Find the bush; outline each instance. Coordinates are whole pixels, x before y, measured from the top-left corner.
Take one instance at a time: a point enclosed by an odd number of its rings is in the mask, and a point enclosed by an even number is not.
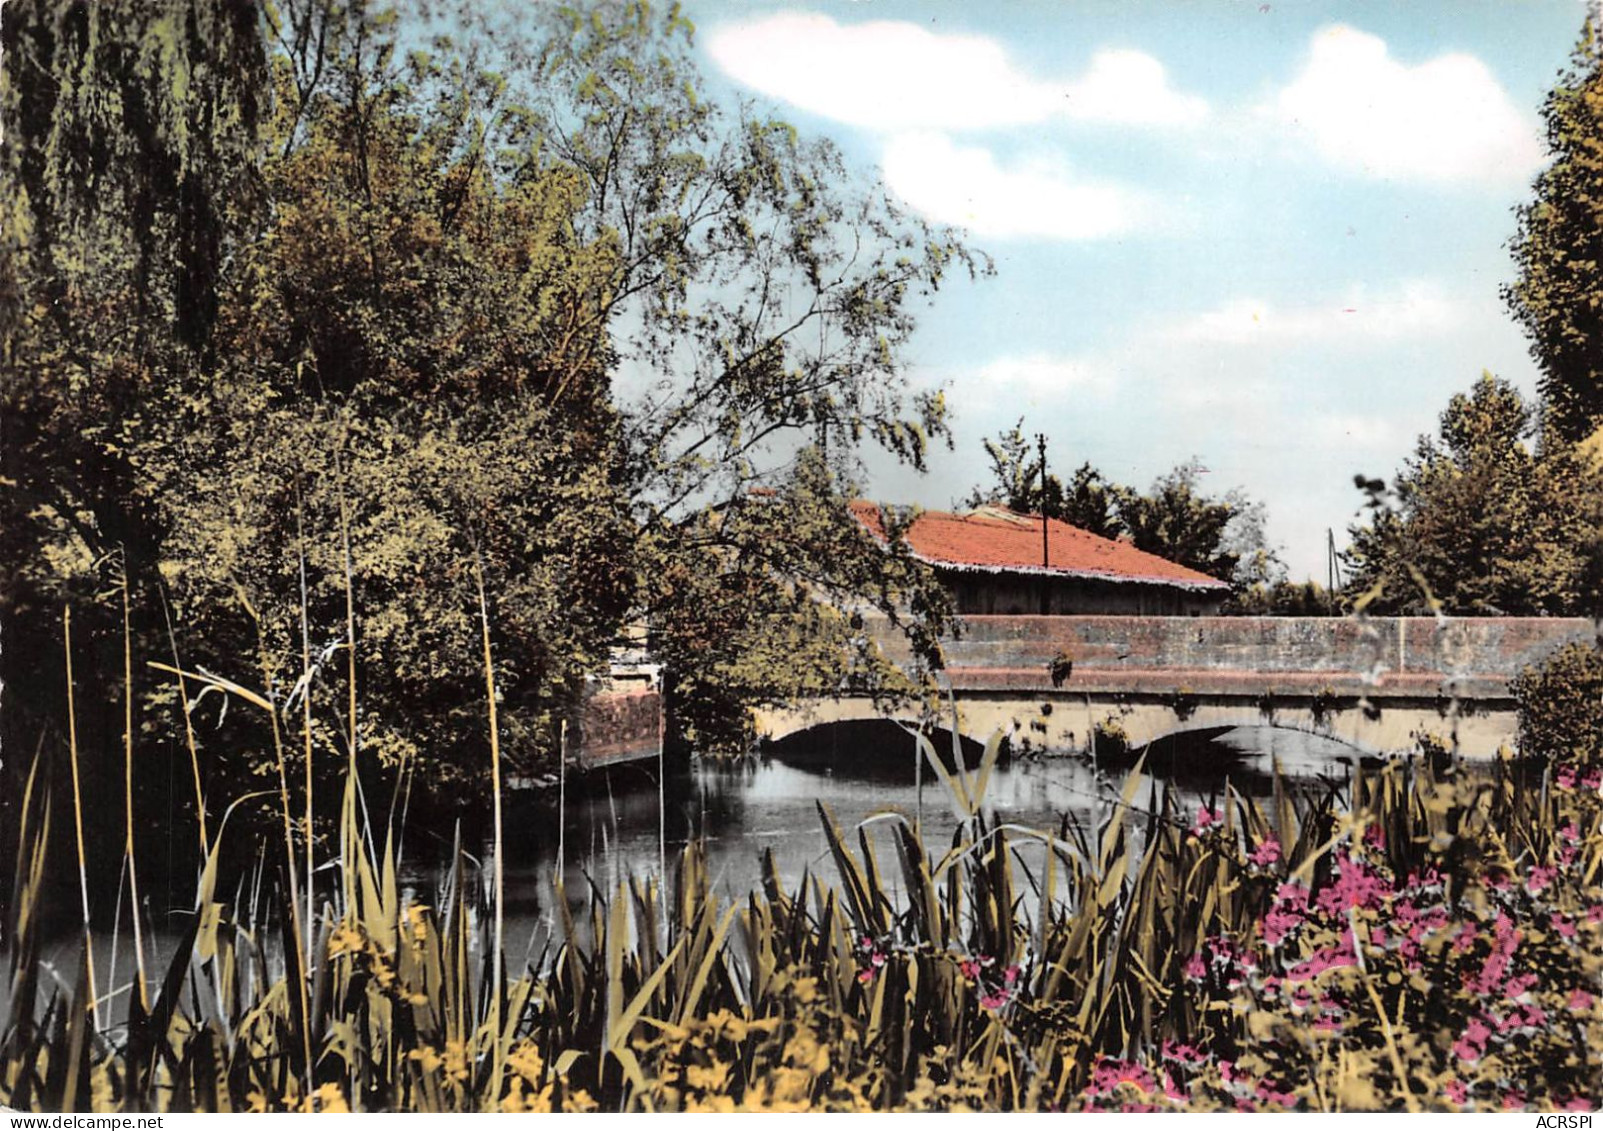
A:
[[[1523,754],[1591,765],[1603,762],[1603,652],[1594,644],[1573,643],[1562,648],[1540,666],[1528,668],[1513,680],[1510,688],[1518,704],[1520,750]]]

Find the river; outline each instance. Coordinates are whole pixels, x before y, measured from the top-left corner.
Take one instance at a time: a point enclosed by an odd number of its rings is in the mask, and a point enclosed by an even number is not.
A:
[[[661,854],[671,877],[680,848],[698,834],[705,846],[713,889],[725,899],[740,899],[761,882],[762,854],[770,850],[786,890],[793,892],[808,874],[833,885],[839,880],[817,807],[821,802],[859,852],[856,830],[866,820],[888,887],[899,873],[888,814],[921,824],[926,848],[937,854],[949,847],[958,819],[940,782],[925,768],[921,791],[915,779],[912,739],[895,728],[865,728],[848,740],[800,736],[735,766],[701,762],[666,777],[659,797],[655,765],[647,762],[571,781],[559,815],[548,803],[513,803],[508,810],[506,870],[509,960],[535,956],[554,933],[554,878],[560,850],[570,907],[578,914],[588,900],[590,883],[610,894],[624,878],[656,875]],[[1235,729],[1194,741],[1153,746],[1132,803],[1144,809],[1156,788],[1169,788],[1187,813],[1222,800],[1227,782],[1246,797],[1271,795],[1275,762],[1292,789],[1307,790],[1347,778],[1359,753],[1351,747],[1317,735],[1268,727]],[[1014,760],[995,769],[985,790],[985,809],[997,821],[1057,835],[1069,824],[1092,830],[1118,805],[1132,770],[1099,767],[1079,758]],[[1024,863],[1039,877],[1046,844],[1015,837]],[[428,868],[420,865],[411,873],[426,888]]]

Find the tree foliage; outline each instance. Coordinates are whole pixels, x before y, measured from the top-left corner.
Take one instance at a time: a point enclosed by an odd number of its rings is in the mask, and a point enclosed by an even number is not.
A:
[[[1603,760],[1603,652],[1594,644],[1573,643],[1561,649],[1539,666],[1527,669],[1511,681],[1510,689],[1518,705],[1520,749],[1523,753],[1581,765],[1596,765]]]
[[[991,464],[992,482],[973,489],[966,505],[1000,504],[1023,514],[1044,514],[1106,538],[1123,538],[1139,548],[1246,589],[1273,584],[1284,576],[1284,567],[1267,540],[1265,507],[1236,489],[1217,499],[1200,492],[1201,463],[1195,459],[1158,478],[1147,494],[1110,482],[1088,463],[1081,463],[1066,485],[1048,470],[1044,483],[1038,446],[1025,435],[1022,418],[1011,429],[983,442]]]
[[[872,441],[917,466],[944,430],[944,401],[910,387],[900,361],[919,304],[955,271],[989,270],[951,236],[904,216],[881,188],[858,180],[835,150],[745,106],[730,110],[707,98],[691,60],[693,29],[677,9],[609,2],[520,13],[323,0],[286,0],[269,11],[235,0],[153,6],[19,3],[6,5],[4,110],[3,473],[4,741],[21,747],[60,719],[59,608],[113,603],[84,625],[79,662],[88,746],[109,751],[121,674],[116,594],[130,594],[144,745],[175,750],[184,718],[173,686],[147,660],[212,671],[262,691],[297,741],[308,705],[314,766],[397,764],[464,800],[479,786],[486,713],[476,634],[479,583],[489,595],[502,742],[514,764],[537,769],[625,619],[649,618],[698,740],[739,734],[738,706],[842,678],[855,662],[848,610],[868,604],[911,619],[916,654],[932,665],[946,611],[924,568],[870,540],[847,514],[861,444]],[[211,786],[227,798],[270,768],[276,737],[267,720],[205,697],[194,715]],[[754,484],[780,486],[763,507],[747,505]]]
[[[1379,481],[1370,484],[1371,519],[1353,530],[1346,560],[1352,572],[1348,591],[1374,612],[1533,615],[1570,613],[1591,606],[1600,493],[1598,475],[1574,448],[1551,435],[1538,436],[1532,406],[1507,382],[1485,373],[1468,394],[1456,394],[1441,417],[1437,437],[1423,437],[1388,493]]]
[[[1504,290],[1506,302],[1530,338],[1530,348],[1541,374],[1541,391],[1549,422],[1563,440],[1578,441],[1590,436],[1603,418],[1603,310],[1598,300],[1603,293],[1603,224],[1599,220],[1597,201],[1603,189],[1603,50],[1594,18],[1588,18],[1569,65],[1545,100],[1543,111],[1551,162],[1535,182],[1535,198],[1518,209],[1518,231],[1511,245],[1518,269],[1518,280]]]

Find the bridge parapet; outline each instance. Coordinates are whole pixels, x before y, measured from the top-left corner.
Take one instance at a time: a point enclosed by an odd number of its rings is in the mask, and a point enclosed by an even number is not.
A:
[[[1435,618],[1101,617],[974,616],[965,618],[961,638],[945,643],[946,662],[954,683],[980,687],[1049,687],[1048,668],[1060,657],[1070,661],[1068,686],[1089,684],[1138,691],[1174,690],[1176,673],[1188,673],[1198,689],[1241,693],[1250,685],[1360,685],[1393,694],[1435,693],[1447,680],[1466,695],[1505,696],[1509,679],[1571,641],[1594,639],[1597,626],[1585,618]],[[897,634],[875,632],[892,659],[906,651]]]
[[[1085,750],[1094,748],[1094,734],[1113,728],[1133,747],[1177,731],[1269,725],[1321,734],[1373,753],[1407,750],[1428,738],[1471,757],[1492,757],[1515,742],[1517,721],[1508,681],[1567,643],[1595,639],[1598,627],[1586,619],[1464,618],[1439,622],[1431,618],[1248,618],[975,616],[965,618],[962,637],[944,646],[962,734],[981,740],[1000,728],[1019,749]],[[847,695],[758,712],[758,731],[774,739],[830,723],[884,716],[868,697]],[[909,658],[902,635],[882,622],[870,625],[870,634],[893,661]],[[889,717],[917,716],[916,707]]]

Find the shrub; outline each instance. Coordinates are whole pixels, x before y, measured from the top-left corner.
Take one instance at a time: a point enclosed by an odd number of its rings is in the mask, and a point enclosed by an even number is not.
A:
[[[1510,683],[1518,708],[1519,744],[1522,754],[1591,765],[1603,761],[1603,652],[1594,644],[1575,643],[1564,647],[1539,666],[1528,668]]]

